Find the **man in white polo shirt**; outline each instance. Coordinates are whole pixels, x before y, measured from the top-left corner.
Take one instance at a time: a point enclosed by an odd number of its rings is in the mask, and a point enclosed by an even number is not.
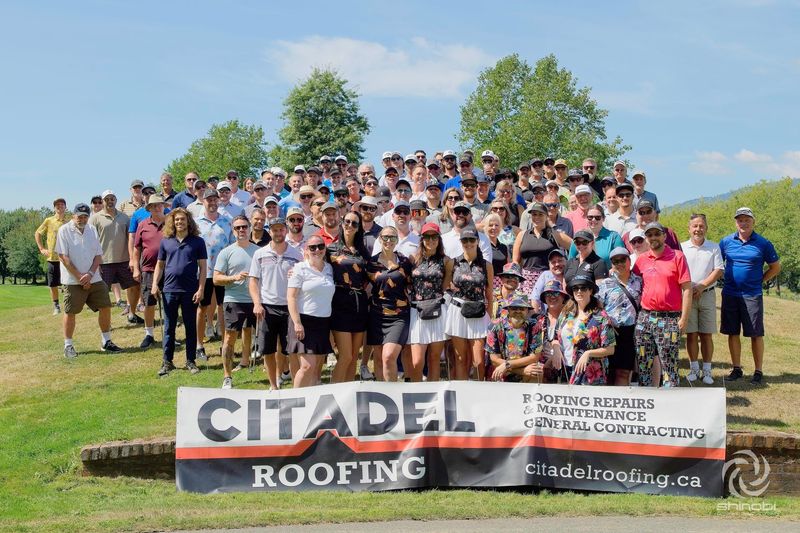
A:
[[[696,381],[701,376],[698,359],[698,353],[702,354],[703,363],[702,380],[704,384],[713,384],[711,368],[714,348],[713,341],[713,334],[716,330],[716,308],[715,283],[723,276],[724,266],[718,244],[706,239],[707,222],[704,214],[692,214],[689,221],[689,229],[690,239],[682,243],[681,247],[687,261],[692,281],[692,302],[686,331],[687,335],[686,345],[690,363],[690,371],[686,379],[691,382]]]

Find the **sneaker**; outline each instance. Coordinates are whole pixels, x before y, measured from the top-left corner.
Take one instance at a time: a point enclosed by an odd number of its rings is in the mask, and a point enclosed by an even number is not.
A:
[[[726,379],[729,381],[734,381],[738,380],[743,377],[743,372],[741,367],[733,367],[733,368],[728,375]]]
[[[222,389],[231,389],[232,387],[232,378],[230,377],[225,377],[222,384]]]
[[[143,303],[140,302],[137,306],[136,309],[136,311],[142,313],[145,311],[145,307]]]
[[[292,381],[291,373],[287,371],[288,372],[281,373],[278,378],[278,387],[281,388],[283,384],[288,383]]]
[[[191,374],[196,374],[200,372],[200,370],[197,366],[194,361],[187,361],[185,368],[191,372]]]
[[[375,377],[373,373],[369,370],[367,365],[363,364],[361,364],[360,369],[360,376],[361,380],[366,381],[371,381],[375,380]]]
[[[711,374],[711,371],[705,372],[707,371],[703,371],[703,373],[702,382],[707,385],[711,385],[714,384],[714,381]]]
[[[52,311],[53,316],[59,315],[61,313],[61,309],[59,305],[55,304],[57,305],[54,305],[53,312]]]
[[[122,309],[126,307],[126,303],[122,300],[119,300],[115,302],[116,307],[117,307]]]
[[[330,369],[331,368],[332,368],[336,365],[337,361],[337,360],[334,354],[328,354],[327,358],[326,367]]]
[[[222,338],[215,332],[209,337],[208,337],[206,342],[217,342],[222,340]]]
[[[164,361],[159,371],[158,372],[158,376],[161,377],[168,375],[170,371],[175,370],[175,367],[176,368],[172,362],[168,361]]]
[[[699,369],[690,369],[689,373],[686,377],[687,381],[692,382],[696,381],[697,380],[699,376],[698,375],[700,371]]]
[[[143,340],[140,344],[140,349],[147,349],[151,347],[155,342],[153,336],[150,335],[146,335]]]
[[[753,375],[750,381],[750,384],[755,385],[762,385],[763,383],[763,375],[762,371],[756,370]]]
[[[74,345],[66,345],[64,348],[64,356],[68,359],[73,359],[77,357],[78,355],[74,347]]]
[[[198,347],[196,350],[196,358],[202,361],[207,361],[207,356],[204,347]]]
[[[132,314],[128,316],[127,321],[129,324],[140,325],[144,324],[144,319],[135,314]]]
[[[120,306],[122,310],[121,314],[122,316],[126,316],[130,315],[130,306],[126,304],[124,304],[124,302],[122,306]]]
[[[116,345],[110,340],[109,340],[102,346],[101,350],[105,352],[115,353],[119,353],[123,351],[121,348]]]

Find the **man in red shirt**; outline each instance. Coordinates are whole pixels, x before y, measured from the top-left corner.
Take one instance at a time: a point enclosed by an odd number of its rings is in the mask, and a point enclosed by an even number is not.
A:
[[[692,284],[687,262],[682,252],[665,246],[666,234],[664,227],[659,222],[651,222],[645,226],[645,236],[650,246],[649,251],[637,257],[633,272],[643,277],[643,288],[641,300],[641,310],[637,318],[635,337],[638,360],[640,386],[658,387],[662,378],[664,387],[673,387],[679,385],[678,366],[679,340],[687,325],[692,301]]]
[[[153,276],[157,262],[165,218],[164,214],[165,202],[161,195],[152,194],[145,206],[151,217],[141,221],[136,230],[133,243],[133,276],[135,280],[141,283],[143,297],[145,305],[144,314],[144,322],[145,336],[140,345],[140,349],[149,349],[154,343],[154,326],[156,298],[151,292],[153,281]]]

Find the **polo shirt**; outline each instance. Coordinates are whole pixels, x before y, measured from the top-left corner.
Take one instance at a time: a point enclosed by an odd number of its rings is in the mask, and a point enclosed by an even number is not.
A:
[[[232,193],[230,202],[240,207],[244,208],[245,205],[247,205],[251,197],[250,193],[242,189],[238,189],[236,192]]]
[[[156,224],[151,218],[147,218],[137,229],[134,238],[134,247],[141,249],[140,260],[140,267],[143,272],[154,272],[157,261],[160,248],[160,244],[163,237],[162,232],[164,223]]]
[[[646,200],[652,203],[655,211],[660,214],[660,209],[657,197],[655,194],[649,191],[643,191],[641,196],[637,196],[635,192],[633,198],[634,210],[637,211],[639,202]]]
[[[134,203],[133,199],[131,199],[123,202],[116,208],[121,211],[130,217],[137,209],[141,208],[144,204],[140,204],[138,205]]]
[[[270,305],[287,305],[287,291],[289,276],[289,272],[294,266],[303,261],[303,256],[301,251],[289,245],[282,255],[275,252],[270,244],[256,251],[251,262],[249,276],[259,280],[261,304]]]
[[[682,250],[686,258],[693,284],[697,284],[705,279],[715,270],[722,270],[724,266],[719,246],[718,244],[707,239],[699,246],[694,245],[690,239],[681,244]]]
[[[624,242],[618,233],[607,229],[603,227],[594,242],[594,251],[599,257],[603,259],[607,267],[611,268],[610,254],[613,249],[619,247],[624,247]],[[569,258],[571,259],[577,256],[577,251],[574,242],[570,245],[569,252]]]
[[[249,274],[254,254],[260,249],[257,245],[251,243],[245,248],[241,247],[238,243],[234,243],[223,249],[220,253],[215,266],[215,271],[219,272],[224,275],[235,275],[241,272],[246,272]],[[248,280],[246,277],[244,280],[225,285],[224,302],[239,303],[252,303],[248,288]]]
[[[192,194],[187,191],[183,191],[175,196],[172,202],[172,207],[173,209],[181,207],[186,209],[189,205],[197,200],[196,196]]]
[[[637,227],[636,212],[632,211],[630,217],[625,217],[619,209],[614,213],[607,214],[604,223],[604,227],[621,235],[623,235],[628,232]]]
[[[130,217],[130,221],[128,229],[128,233],[135,234],[137,230],[140,223],[144,220],[149,218],[150,214],[146,207],[141,207],[135,211],[133,215]],[[171,209],[169,207],[165,207],[164,212],[165,215],[169,213]]]
[[[89,224],[95,227],[103,252],[102,264],[111,264],[129,261],[128,242],[128,229],[130,221],[129,217],[121,211],[115,210],[115,215],[109,215],[103,210],[90,216],[89,220]]]
[[[682,310],[682,297],[681,284],[692,281],[685,257],[681,251],[677,251],[665,246],[660,257],[656,257],[651,249],[637,258],[632,271],[643,278],[643,288],[641,300],[641,305],[643,309],[651,311],[667,311],[678,312]]]
[[[763,272],[763,263],[771,264],[778,261],[779,257],[772,243],[754,231],[746,242],[742,241],[737,232],[723,238],[719,245],[722,257],[725,263],[724,285],[721,293],[733,296],[757,296],[762,294]]]
[[[84,273],[89,271],[96,256],[102,255],[103,251],[99,241],[96,229],[87,223],[82,234],[77,228],[74,221],[70,221],[59,228],[55,246],[55,253],[67,256],[78,271]],[[62,283],[66,285],[79,285],[80,281],[73,276],[63,263],[59,266]],[[91,283],[101,282],[101,276],[98,268],[92,277]]]
[[[464,254],[463,249],[460,239],[460,231],[458,234],[455,229],[443,234],[441,238],[445,253],[451,260]],[[491,263],[492,253],[491,243],[484,233],[478,232],[479,243],[479,248],[485,260]]]
[[[330,317],[332,310],[332,300],[335,289],[332,266],[326,262],[321,272],[310,266],[307,262],[303,261],[295,266],[287,287],[299,289],[298,308],[299,313],[316,317]]]
[[[681,246],[676,234],[673,229],[665,226],[665,246],[677,251],[682,251]],[[633,248],[629,241],[630,237],[630,230],[621,237],[626,248],[632,253],[634,252]]]
[[[55,251],[56,242],[59,229],[65,224],[69,222],[69,218],[65,215],[59,219],[57,215],[53,215],[44,219],[40,226],[37,228],[36,233],[41,236],[45,236],[45,245],[49,253],[46,261],[55,262],[59,261],[58,255]]]
[[[175,237],[163,238],[160,244],[158,255],[158,261],[164,261],[163,292],[188,293],[195,293],[199,287],[198,275],[199,261],[207,259],[206,245],[201,237],[188,235],[182,241]]]
[[[212,277],[217,257],[221,251],[235,240],[232,234],[231,220],[220,213],[215,221],[210,220],[204,213],[197,219],[197,224],[200,234],[206,245],[208,264],[207,277]]]
[[[341,236],[341,229],[338,235],[334,237],[334,236],[330,235],[324,227],[322,227],[314,234],[320,236],[323,240],[326,247],[335,242],[338,242]]]
[[[588,222],[586,213],[579,207],[578,209],[569,212],[564,215],[572,224],[574,233],[588,228]]]
[[[232,203],[232,202],[226,205],[220,202],[218,208],[218,212],[223,215],[227,216],[231,220],[236,217],[245,214],[245,209],[242,207]]]
[[[280,200],[278,204],[280,216],[285,218],[287,212],[290,207],[298,207],[302,208],[301,204],[296,200],[294,199],[294,195],[290,194]]]
[[[462,176],[459,174],[457,174],[453,177],[448,179],[445,183],[443,189],[445,191],[450,188],[456,188],[460,189],[461,187]]]
[[[404,238],[400,238],[395,247],[394,251],[403,256],[408,258],[413,256],[417,251],[419,246],[420,240],[419,236],[412,232],[411,232]],[[374,256],[380,254],[382,250],[380,238],[377,238],[372,248],[372,255]]]
[[[159,193],[165,201],[165,202],[170,203],[173,201],[177,194],[175,190],[174,189],[168,194],[164,193],[163,188],[160,193]]]

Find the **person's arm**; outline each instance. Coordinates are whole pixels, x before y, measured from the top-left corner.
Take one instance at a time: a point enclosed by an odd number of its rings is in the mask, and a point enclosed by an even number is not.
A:
[[[46,221],[44,221],[37,229],[34,234],[35,241],[39,250],[40,254],[46,257],[49,257],[50,253],[47,249],[42,242],[42,235],[46,233],[47,230],[46,225]]]
[[[560,248],[565,249],[569,249],[572,243],[572,239],[568,235],[563,232],[558,230],[551,226],[552,234]]]
[[[692,298],[692,285],[690,280],[681,284],[682,298],[682,307],[680,317],[678,323],[679,329],[681,333],[685,332],[688,322],[689,314],[691,310]]]
[[[158,260],[155,267],[153,276],[153,280],[151,290],[151,294],[157,297],[160,289],[160,281],[164,271],[165,264],[165,260]]]
[[[512,251],[512,262],[517,264],[521,266],[521,245],[525,232],[520,232],[516,237],[514,243]]]
[[[486,306],[487,310],[491,310],[493,303],[493,280],[494,276],[493,269],[491,262],[485,260],[486,269],[487,283],[485,288],[485,292]]]
[[[132,269],[133,277],[136,281],[141,282],[140,262],[141,258],[141,249],[138,247],[133,247],[131,250],[131,265]]]
[[[446,292],[449,288],[451,284],[452,279],[453,267],[453,263],[452,259],[445,258],[444,265],[445,270],[443,279],[442,288],[443,292]]]
[[[207,274],[207,259],[198,259],[199,276],[198,279],[198,289],[193,298],[194,303],[199,304],[202,300],[204,295],[205,281]]]
[[[768,269],[764,272],[763,276],[762,283],[766,283],[773,279],[780,273],[781,269],[781,265],[780,261],[775,261],[775,262],[768,264]]]
[[[693,290],[693,297],[696,298],[700,296],[705,290],[712,286],[722,277],[723,273],[723,269],[719,268],[720,269],[715,269],[705,278],[700,282],[694,285]]]
[[[293,323],[296,336],[298,340],[302,341],[304,337],[304,329],[300,317],[297,300],[300,288],[290,287],[287,290],[287,301],[289,314]]]
[[[129,255],[129,267],[132,272],[136,272],[139,268],[139,260],[135,258],[135,252],[134,254],[135,247],[134,243],[135,239],[135,233],[128,233],[128,239],[127,243]]]

